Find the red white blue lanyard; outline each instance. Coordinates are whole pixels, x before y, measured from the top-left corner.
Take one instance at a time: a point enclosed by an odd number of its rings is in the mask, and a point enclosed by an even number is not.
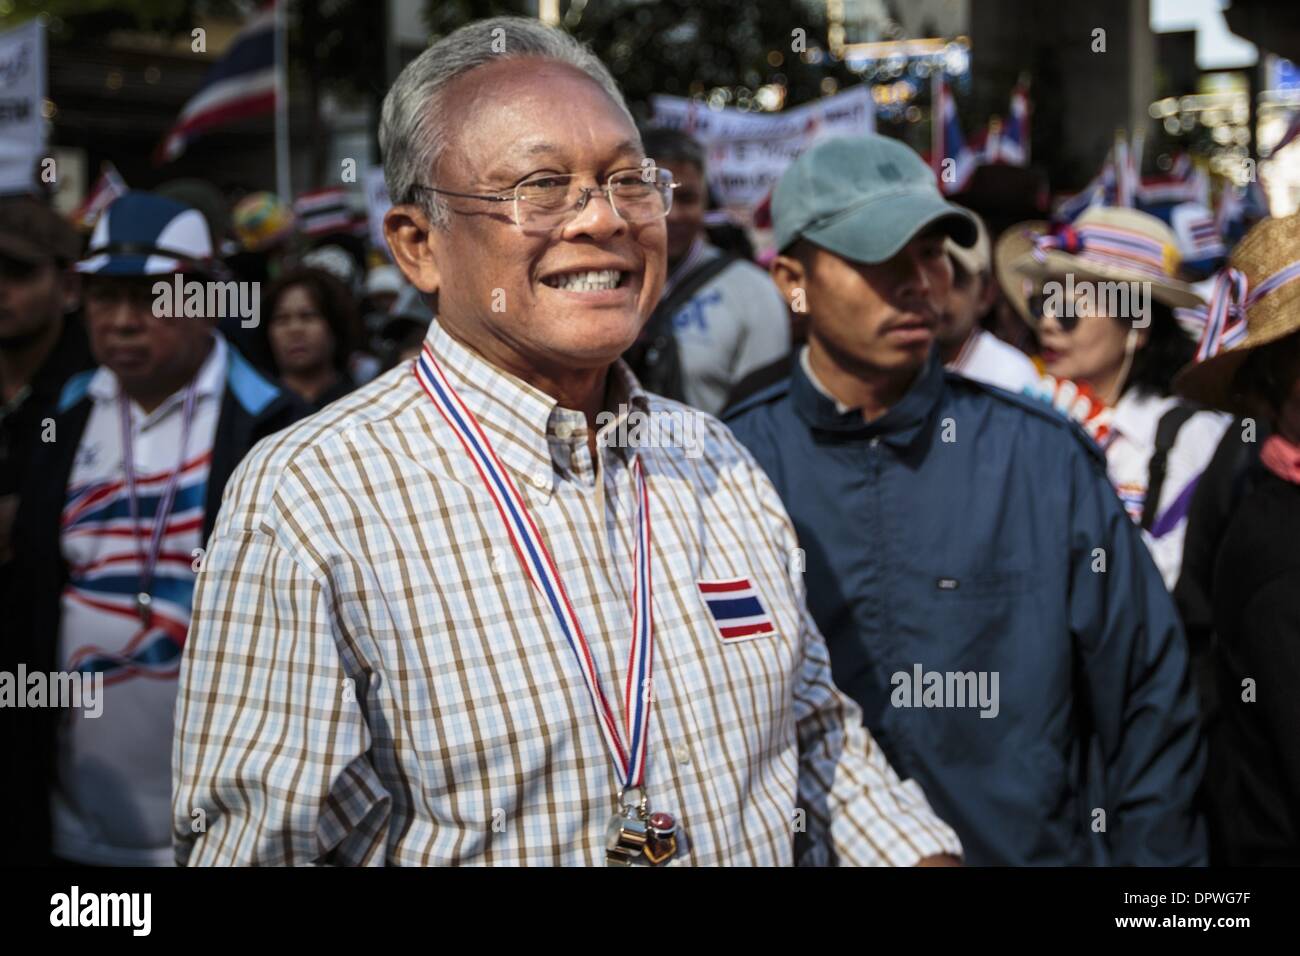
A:
[[[165,531],[172,510],[181,473],[184,469],[187,448],[197,396],[197,376],[189,383],[183,402],[180,448],[177,464],[169,476],[156,511],[147,555],[141,544],[139,510],[133,449],[132,425],[128,399],[124,393],[120,394],[118,403],[125,477],[133,536],[140,567],[138,603],[142,615],[147,614],[151,599],[151,586]]]
[[[652,665],[653,637],[649,502],[646,481],[639,456],[634,457],[631,468],[637,492],[637,514],[633,603],[633,637],[624,694],[624,724],[626,747],[601,685],[594,659],[557,568],[515,485],[471,411],[465,406],[427,344],[413,366],[416,378],[455,433],[474,464],[496,506],[526,573],[550,606],[581,670],[599,725],[624,789],[643,788],[651,696],[648,689]]]

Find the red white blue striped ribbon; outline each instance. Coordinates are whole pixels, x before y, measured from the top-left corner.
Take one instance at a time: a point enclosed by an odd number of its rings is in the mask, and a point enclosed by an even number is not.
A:
[[[554,562],[518,490],[472,412],[464,404],[427,344],[419,358],[413,363],[415,376],[463,445],[494,502],[527,575],[549,604],[581,671],[604,738],[624,789],[643,788],[651,698],[649,685],[653,653],[652,581],[650,560],[651,528],[647,485],[639,455],[634,457],[631,466],[637,493],[637,526],[633,604],[633,635],[624,694],[624,727],[626,746],[599,679],[599,675],[586,638]]]
[[[1040,262],[1045,262],[1047,252],[1058,251],[1103,265],[1136,271],[1156,279],[1166,280],[1172,277],[1167,265],[1165,245],[1158,240],[1128,229],[1098,224],[1087,224],[1080,226],[1068,226],[1056,232],[1036,236],[1032,255]]]
[[[195,410],[197,391],[197,373],[187,388],[183,401],[180,448],[177,464],[169,476],[155,513],[153,527],[147,554],[141,543],[139,532],[140,522],[133,447],[132,425],[126,393],[119,394],[119,419],[123,449],[123,465],[129,510],[132,521],[132,535],[136,546],[140,569],[139,593],[150,595],[152,582],[161,549],[161,545],[174,502],[180,478],[185,466],[187,447]]]
[[[1300,277],[1300,260],[1274,273],[1252,291],[1245,273],[1231,267],[1224,269],[1216,278],[1206,307],[1175,310],[1176,318],[1185,321],[1191,320],[1203,325],[1195,360],[1201,362],[1213,357],[1222,351],[1238,344],[1247,337],[1248,329],[1246,317],[1249,309],[1263,297]]]

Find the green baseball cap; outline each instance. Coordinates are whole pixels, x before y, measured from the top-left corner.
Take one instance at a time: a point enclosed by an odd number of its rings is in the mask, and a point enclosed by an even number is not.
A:
[[[919,232],[935,223],[960,246],[971,247],[979,237],[975,220],[967,210],[946,201],[939,192],[934,173],[913,150],[900,141],[881,135],[867,135],[822,140],[800,155],[781,177],[773,194],[772,215],[777,249],[784,250],[801,237],[843,258],[864,263],[881,263],[893,257]]]

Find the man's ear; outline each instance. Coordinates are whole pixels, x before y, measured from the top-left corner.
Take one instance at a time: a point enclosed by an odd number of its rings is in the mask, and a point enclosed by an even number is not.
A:
[[[424,211],[414,203],[393,206],[384,216],[384,233],[395,263],[409,282],[424,293],[436,293],[440,285],[440,271],[432,248],[431,235],[434,229]]]
[[[793,312],[807,313],[807,302],[806,285],[807,273],[804,265],[799,259],[785,255],[777,255],[770,264],[769,270],[774,282]]]

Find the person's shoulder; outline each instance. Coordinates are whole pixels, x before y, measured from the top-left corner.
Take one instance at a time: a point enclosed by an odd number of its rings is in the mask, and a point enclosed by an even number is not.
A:
[[[944,370],[948,391],[959,401],[973,402],[982,406],[994,416],[992,420],[998,428],[1017,425],[1037,442],[1045,443],[1045,450],[1082,451],[1092,460],[1105,466],[1105,455],[1096,443],[1080,425],[1040,397],[1026,393],[1014,393],[1001,387],[967,377],[960,373]]]
[[[1265,470],[1236,508],[1224,533],[1218,560],[1221,565],[1235,569],[1238,574],[1257,578],[1256,587],[1268,576],[1300,567],[1300,558],[1296,555],[1295,541],[1300,538],[1300,486],[1288,482]]]
[[[743,294],[751,306],[777,304],[784,310],[785,301],[770,274],[767,270],[748,259],[735,257],[731,261],[714,280],[728,286],[733,291]]]
[[[1180,453],[1185,449],[1199,456],[1203,456],[1207,462],[1233,422],[1233,417],[1226,412],[1205,408],[1197,407],[1180,429],[1178,445]]]
[[[393,419],[408,411],[422,395],[407,365],[401,365],[334,402],[315,414],[311,414],[260,440],[240,464],[240,471],[246,476],[257,474],[259,483],[276,485],[287,470],[293,468],[311,476],[313,462],[330,460],[363,433],[384,421]]]
[[[741,429],[769,419],[781,409],[787,402],[791,384],[788,368],[783,378],[764,384],[733,403],[723,410],[720,417],[726,426],[734,430]]]
[[[997,367],[1006,374],[1006,378],[1019,380],[1024,383],[1031,383],[1039,378],[1039,373],[1031,358],[1019,349],[987,331],[981,331],[978,346],[981,360],[989,365]]]
[[[90,386],[97,369],[91,368],[77,373],[68,378],[61,389],[56,406],[56,413],[61,415],[69,413],[76,406],[88,399]]]
[[[251,363],[236,346],[227,340],[225,347],[225,382],[227,391],[246,414],[256,418],[271,412],[276,404],[282,404],[289,400],[286,389]]]

